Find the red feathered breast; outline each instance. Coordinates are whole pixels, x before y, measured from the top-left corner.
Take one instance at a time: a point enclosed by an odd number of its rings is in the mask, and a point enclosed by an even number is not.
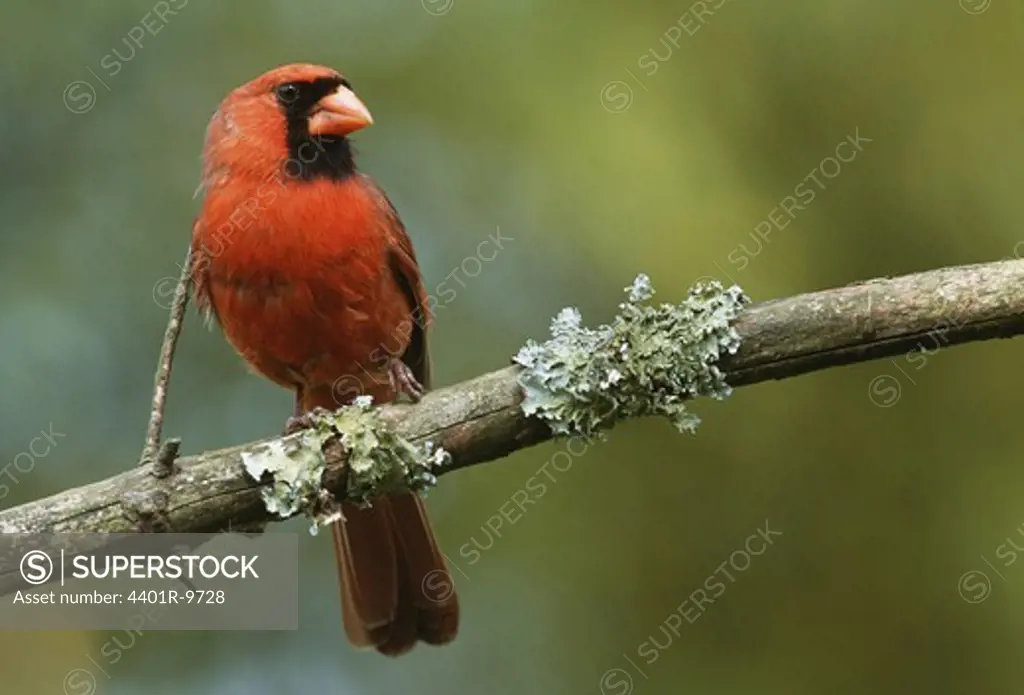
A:
[[[398,283],[388,258],[397,220],[371,183],[357,175],[342,182],[327,180],[297,182],[278,175],[250,184],[229,179],[209,189],[193,236],[193,272],[198,300],[218,320],[231,344],[257,371],[286,388],[323,389],[345,376],[385,383],[383,355],[402,356],[411,336],[410,313],[415,309]]]

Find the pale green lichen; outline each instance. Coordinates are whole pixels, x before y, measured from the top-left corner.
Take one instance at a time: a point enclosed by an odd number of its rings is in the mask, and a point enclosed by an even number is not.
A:
[[[551,323],[551,339],[540,344],[530,340],[513,359],[524,368],[518,380],[526,395],[521,407],[525,414],[546,420],[555,434],[595,436],[618,420],[630,417],[654,415],[667,416],[680,431],[692,433],[701,421],[684,406],[685,401],[701,395],[721,400],[730,394],[730,388],[716,363],[725,354],[735,354],[741,341],[731,324],[749,300],[737,285],[726,289],[716,281],[696,284],[679,304],[648,305],[654,290],[647,275],[640,274],[627,290],[627,300],[619,305],[620,312],[612,324],[589,328],[583,327],[579,311],[573,308],[563,309]]]
[[[241,458],[246,471],[255,480],[260,481],[264,475],[269,475],[274,483],[262,489],[262,499],[268,511],[282,518],[287,518],[297,513],[307,501],[313,499],[320,489],[325,463],[322,447],[330,435],[317,429],[305,431],[298,440],[277,440],[270,442],[257,451],[242,453]]]
[[[435,448],[430,441],[418,447],[387,427],[371,404],[370,397],[358,397],[353,404],[334,413],[313,417],[313,426],[296,439],[274,440],[255,452],[242,452],[242,462],[248,474],[259,482],[268,474],[273,483],[262,490],[262,498],[268,511],[284,519],[302,511],[314,518],[310,533],[316,534],[319,527],[340,518],[336,504],[329,492],[322,488],[322,476],[325,469],[324,445],[333,438],[339,439],[347,454],[348,484],[346,500],[369,505],[375,497],[399,490],[423,491],[437,484],[435,472],[450,463],[451,457],[442,447]]]
[[[336,431],[340,434],[342,444],[347,451],[349,471],[348,488],[350,499],[365,503],[382,494],[403,489],[425,491],[436,484],[435,471],[450,463],[452,457],[442,448],[434,448],[431,441],[419,446],[403,438],[383,423],[377,410],[372,409],[370,397],[361,396],[355,399],[354,403],[328,418]]]

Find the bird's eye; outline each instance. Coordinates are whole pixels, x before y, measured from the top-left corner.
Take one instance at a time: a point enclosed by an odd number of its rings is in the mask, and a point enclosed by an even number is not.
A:
[[[294,83],[285,83],[277,87],[275,91],[277,96],[283,103],[288,104],[295,102],[299,96],[299,89]]]

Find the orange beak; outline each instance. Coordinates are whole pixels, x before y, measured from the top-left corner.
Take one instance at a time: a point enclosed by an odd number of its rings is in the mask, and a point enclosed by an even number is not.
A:
[[[336,90],[319,101],[309,119],[309,131],[311,135],[325,135],[344,136],[370,125],[374,122],[371,115],[364,103],[349,89],[340,85]]]

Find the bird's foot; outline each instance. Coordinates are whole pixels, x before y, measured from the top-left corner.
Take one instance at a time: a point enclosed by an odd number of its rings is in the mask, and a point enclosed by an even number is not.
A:
[[[290,435],[302,430],[313,427],[317,419],[330,415],[331,411],[318,406],[308,412],[289,417],[286,422],[284,432],[284,436]]]
[[[399,359],[391,359],[388,366],[388,374],[391,387],[397,394],[406,394],[414,402],[418,402],[424,394],[424,387],[416,378],[411,368]]]

